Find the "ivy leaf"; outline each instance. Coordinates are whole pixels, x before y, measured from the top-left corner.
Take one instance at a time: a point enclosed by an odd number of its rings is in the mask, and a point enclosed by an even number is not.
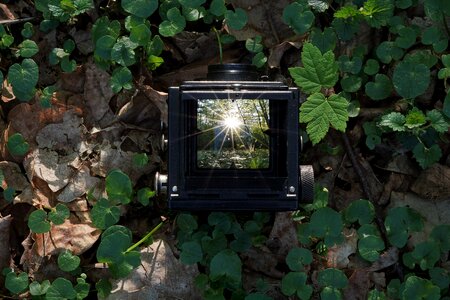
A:
[[[147,18],[150,16],[157,10],[158,6],[158,0],[122,0],[121,3],[122,8],[127,12],[133,15],[143,18]]]
[[[307,32],[311,27],[315,18],[314,14],[310,11],[306,5],[297,2],[293,2],[285,7],[283,11],[283,15],[282,16],[283,22],[292,28],[296,34],[301,35]]]
[[[80,264],[80,259],[78,256],[74,255],[68,250],[64,250],[64,251],[60,253],[57,260],[58,264],[58,266],[62,271],[66,272],[70,272],[76,270]]]
[[[156,192],[147,187],[146,187],[138,190],[137,195],[138,200],[142,205],[147,206],[150,204],[150,200],[148,200],[156,195]]]
[[[120,37],[116,42],[113,47],[111,51],[111,59],[123,66],[129,66],[135,63],[136,62],[134,49],[138,46],[127,37]]]
[[[226,22],[232,29],[237,30],[241,30],[247,24],[248,18],[248,17],[245,11],[241,8],[235,8],[235,11],[227,10],[225,13],[225,20]]]
[[[307,275],[303,272],[290,272],[283,277],[281,284],[281,290],[283,294],[287,296],[291,296],[295,294],[301,299],[310,299],[313,290],[311,286],[306,283]]]
[[[376,52],[377,57],[379,58],[381,62],[385,64],[389,64],[392,60],[399,60],[403,55],[403,50],[400,48],[396,46],[394,42],[386,41],[384,41],[377,47]]]
[[[311,251],[307,249],[295,247],[291,249],[286,257],[286,262],[291,271],[302,271],[304,270],[304,266],[312,263],[313,259]]]
[[[38,46],[34,41],[27,39],[22,42],[22,43],[18,45],[19,51],[20,52],[18,52],[21,57],[28,58],[33,56],[39,52],[39,50]]]
[[[409,111],[405,118],[405,126],[410,129],[422,126],[426,123],[426,117],[423,112],[416,107],[415,107]]]
[[[238,255],[233,251],[229,249],[225,249],[220,252],[213,257],[210,264],[210,273],[209,278],[214,282],[223,279],[227,280],[228,283],[235,287],[239,286],[241,284],[242,268],[242,263]]]
[[[388,127],[394,131],[405,131],[405,116],[400,113],[396,112],[392,112],[386,115],[383,115],[381,120],[379,123],[380,126]]]
[[[94,226],[100,229],[105,229],[115,224],[119,221],[120,217],[120,209],[116,206],[112,205],[107,199],[102,198],[96,202],[93,207],[90,213]]]
[[[119,93],[122,89],[126,89],[128,90],[132,88],[133,87],[132,80],[132,74],[130,70],[126,67],[121,66],[115,69],[112,74],[110,81],[111,87],[114,93]]]
[[[121,202],[122,204],[126,204],[131,201],[132,189],[132,184],[130,178],[126,174],[119,170],[113,170],[106,176],[106,192],[110,200],[117,201]]]
[[[203,254],[201,246],[198,242],[194,241],[189,241],[191,242],[186,242],[181,245],[181,248],[180,259],[182,263],[189,265],[195,264],[201,261],[203,257]]]
[[[366,83],[365,87],[365,91],[368,96],[373,100],[381,100],[385,99],[391,95],[393,87],[391,81],[388,76],[387,76],[383,74],[377,74],[375,77],[375,81]]]
[[[317,280],[318,280],[319,285],[323,287],[330,287],[338,289],[342,289],[346,287],[348,283],[348,280],[344,273],[340,270],[333,268],[328,268],[323,270],[319,271]]]
[[[413,275],[408,277],[405,283],[404,288],[401,292],[402,299],[422,299],[437,300],[441,298],[440,291],[439,287],[435,286],[431,281]]]
[[[449,123],[447,122],[442,114],[439,110],[435,109],[427,112],[426,115],[431,124],[431,125],[436,131],[440,133],[444,133],[448,131],[449,127]]]
[[[20,133],[16,133],[14,134],[8,138],[7,145],[8,150],[12,156],[22,156],[26,154],[29,150],[29,145],[24,138]]]
[[[322,55],[319,48],[309,43],[308,43],[303,46],[302,57],[303,67],[289,68],[289,72],[294,79],[296,84],[306,92],[311,94],[318,92],[323,88],[330,88],[334,86],[338,80],[338,66],[334,59],[334,55],[333,52],[329,51]]]
[[[45,299],[52,300],[68,299],[72,299],[76,298],[77,294],[71,282],[65,278],[59,277],[53,281],[50,287],[48,288]]]
[[[29,286],[29,290],[31,295],[36,296],[42,296],[46,294],[48,289],[50,286],[51,285],[49,280],[44,280],[44,281],[40,283],[36,281],[31,282]]]
[[[159,31],[162,36],[168,37],[173,36],[182,31],[183,31],[186,25],[186,21],[185,19],[181,14],[178,8],[174,7],[170,9],[169,9],[167,13],[167,20],[164,20],[159,26]]]
[[[395,88],[399,95],[407,99],[412,99],[424,93],[428,87],[430,82],[430,70],[426,65],[422,64],[414,64],[407,62],[402,62],[397,65],[394,71],[393,78],[394,89]]]
[[[379,69],[379,64],[377,60],[373,59],[368,59],[364,68],[364,73],[368,75],[374,75],[378,73]]]
[[[330,126],[340,131],[344,132],[346,128],[346,123],[348,120],[348,101],[339,95],[334,94],[327,99],[322,93],[315,93],[308,97],[305,103],[302,104],[300,111],[300,123],[307,123],[307,131],[314,145],[321,141],[328,131]]]
[[[396,247],[401,248],[405,246],[407,241],[409,237],[409,232],[416,232],[422,230],[423,226],[423,221],[421,216],[414,210],[408,207],[396,207],[389,210],[387,216],[385,220],[385,224],[389,242]]]
[[[39,209],[34,211],[29,215],[28,222],[28,226],[32,232],[37,233],[45,233],[49,231],[51,227],[50,223],[47,219],[47,213],[43,210]]]
[[[435,163],[439,161],[439,160],[442,156],[442,152],[440,148],[437,144],[433,145],[429,148],[427,148],[424,144],[420,143],[419,143],[414,147],[413,151],[413,155],[416,160],[423,169],[425,169],[429,167]]]
[[[66,219],[70,217],[70,212],[69,208],[65,205],[60,203],[58,203],[54,209],[50,213],[49,211],[48,218],[49,220],[56,225],[60,225],[63,224]]]
[[[18,294],[24,291],[28,286],[28,274],[24,272],[22,272],[17,275],[13,272],[10,272],[6,274],[5,282],[5,286],[10,292],[14,294]]]
[[[14,94],[19,100],[24,101],[29,101],[34,95],[34,90],[38,80],[39,76],[39,69],[37,65],[34,60],[27,58],[22,61],[21,64],[16,63],[12,65],[9,69],[8,74],[8,81],[12,85]]]
[[[373,205],[370,201],[361,199],[351,202],[344,212],[344,217],[348,222],[353,223],[357,221],[361,225],[371,223],[375,216],[375,209]]]
[[[336,34],[332,28],[328,27],[326,28],[325,28],[323,32],[318,28],[313,28],[310,38],[312,44],[318,48],[319,48],[322,53],[326,53],[328,51],[332,51],[336,47],[337,39]]]

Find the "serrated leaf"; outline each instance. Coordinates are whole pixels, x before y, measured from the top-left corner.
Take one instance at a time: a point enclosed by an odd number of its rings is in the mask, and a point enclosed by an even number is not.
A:
[[[134,49],[136,48],[137,44],[133,43],[128,37],[120,37],[116,42],[113,47],[111,51],[111,59],[119,64],[123,66],[129,66],[135,63],[136,62]]]
[[[320,286],[325,287],[330,287],[334,288],[341,289],[346,287],[348,283],[348,280],[344,273],[340,270],[333,268],[330,268],[319,271],[317,279]]]
[[[344,132],[346,128],[346,123],[348,120],[348,101],[344,98],[336,94],[326,98],[323,94],[315,93],[308,97],[306,101],[302,105],[300,111],[300,123],[307,123],[307,131],[314,145],[321,141],[328,131],[330,127],[332,127],[340,131]]]
[[[65,205],[60,203],[58,203],[54,209],[55,210],[50,211],[48,215],[48,219],[54,224],[56,225],[60,225],[64,223],[66,219],[70,217],[70,212],[69,208]]]
[[[126,89],[128,90],[132,88],[133,87],[132,80],[133,79],[131,71],[126,67],[117,67],[113,72],[110,81],[111,87],[114,93],[119,93],[122,89]]]
[[[132,184],[130,178],[126,174],[119,170],[113,170],[106,176],[106,192],[110,200],[117,201],[121,202],[122,204],[126,204],[131,201],[132,189]]]
[[[136,16],[143,18],[147,18],[150,16],[157,10],[158,6],[158,0],[121,0],[121,5],[124,10],[129,13]]]
[[[419,143],[414,147],[413,151],[413,155],[416,160],[423,169],[425,169],[429,167],[435,163],[439,161],[442,156],[442,152],[439,146],[435,144],[428,148],[423,144]]]
[[[34,60],[27,58],[22,61],[21,64],[16,63],[12,65],[9,69],[8,74],[8,82],[12,85],[14,94],[19,100],[24,101],[29,101],[34,95],[34,90],[39,78],[39,69],[37,65]]]
[[[149,205],[150,204],[150,200],[148,200],[156,195],[156,192],[151,190],[152,189],[145,187],[147,188],[142,188],[138,190],[137,194],[137,198],[140,203],[145,206]]]
[[[68,250],[64,250],[64,251],[60,253],[57,260],[58,264],[58,266],[62,271],[66,272],[70,272],[76,270],[80,264],[80,259],[78,256],[74,255]]]
[[[178,8],[174,7],[170,9],[169,9],[167,13],[167,20],[164,20],[159,26],[159,33],[163,36],[168,37],[173,36],[182,31],[183,31],[186,25],[186,21],[184,17],[185,16],[182,16]]]
[[[430,82],[430,71],[426,65],[420,64],[414,64],[407,62],[402,62],[397,65],[394,71],[393,78],[393,84],[395,88],[399,95],[407,99],[412,99],[424,93],[428,87]]]
[[[387,24],[388,20],[392,17],[394,9],[394,5],[393,5],[391,0],[367,0],[363,6],[360,10],[361,14],[365,16],[367,21],[369,25],[373,27],[378,28]]]
[[[311,264],[313,260],[313,257],[311,251],[307,249],[295,247],[291,249],[286,257],[286,262],[290,270],[295,271],[302,271],[305,269],[305,265]]]
[[[410,110],[407,114],[405,118],[405,126],[410,129],[422,126],[426,123],[426,117],[424,113],[420,110],[418,108],[414,107],[414,108]]]
[[[314,46],[318,47],[322,53],[326,53],[328,51],[332,51],[336,47],[337,39],[337,38],[336,34],[332,28],[328,27],[323,30],[323,32],[318,28],[313,28],[310,38],[311,42]]]
[[[233,251],[229,249],[225,249],[220,252],[213,257],[210,264],[210,273],[209,277],[213,282],[217,281],[221,279],[225,279],[231,286],[236,287],[241,284],[242,272],[242,263],[238,255]]]
[[[100,229],[105,229],[115,224],[119,221],[120,217],[120,209],[116,206],[112,205],[107,199],[102,198],[96,202],[93,207],[90,213],[94,226]]]
[[[72,299],[76,298],[77,294],[71,282],[65,278],[59,277],[53,281],[50,287],[48,288],[45,299],[51,300]]]
[[[239,8],[235,8],[235,11],[227,10],[225,13],[225,20],[226,22],[232,29],[237,30],[241,30],[247,23],[248,18],[247,14],[243,9],[238,7]]]
[[[435,109],[427,112],[426,115],[431,124],[431,125],[436,131],[440,133],[444,133],[448,131],[449,127],[449,123],[447,122],[442,114],[439,110]]]
[[[295,82],[299,86],[306,92],[311,93],[319,92],[323,88],[330,88],[334,86],[338,79],[338,66],[335,61],[334,54],[330,51],[322,55],[320,49],[309,43],[308,43],[303,46],[302,55],[302,61],[304,66],[302,67],[289,68],[289,71]]]
[[[281,284],[281,290],[283,294],[287,296],[291,296],[295,294],[301,299],[310,299],[313,291],[312,286],[306,284],[307,276],[304,272],[290,272],[283,277]]]
[[[380,126],[388,127],[394,131],[405,131],[405,116],[400,113],[396,112],[393,112],[386,115],[383,115],[381,120],[379,123]]]
[[[384,41],[377,47],[376,52],[377,56],[380,60],[381,62],[385,64],[389,64],[392,60],[398,60],[402,57],[404,53],[402,49],[396,46],[394,42]]]
[[[303,4],[297,3],[299,2],[295,2],[288,5],[284,8],[282,18],[284,23],[291,27],[295,33],[301,35],[308,31],[311,27],[315,18],[314,14]]]
[[[361,15],[359,10],[358,9],[355,5],[346,5],[341,7],[334,13],[334,17],[336,18],[345,19],[354,18]]]
[[[32,232],[37,233],[45,233],[49,231],[51,227],[50,223],[47,219],[47,213],[43,210],[38,209],[34,211],[29,215],[28,220],[28,226]]]
[[[201,261],[203,257],[203,254],[201,246],[198,242],[194,241],[189,241],[191,242],[186,242],[181,245],[181,248],[180,259],[182,263],[189,265],[195,264]]]
[[[330,6],[329,1],[325,0],[308,0],[308,5],[314,10],[318,12],[325,12],[329,7]]]
[[[24,40],[18,47],[19,47],[19,54],[21,57],[28,58],[33,56],[39,52],[39,50],[38,46],[34,41],[27,39],[28,40]]]
[[[357,221],[361,225],[371,223],[375,216],[375,209],[373,205],[370,201],[361,199],[351,202],[350,204],[345,210],[344,216],[347,221],[353,223]]]

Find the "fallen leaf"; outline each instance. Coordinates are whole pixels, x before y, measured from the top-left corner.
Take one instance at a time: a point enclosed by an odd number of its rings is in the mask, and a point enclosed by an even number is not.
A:
[[[257,248],[254,247],[240,254],[244,266],[250,270],[264,274],[273,278],[277,278],[281,279],[284,275],[284,273],[276,268],[280,262],[284,262],[284,256],[272,253],[270,251],[263,248]]]
[[[435,199],[450,198],[450,167],[445,166],[440,164],[435,164],[430,167],[422,171],[416,180],[411,186],[411,190],[423,198],[429,199],[430,198]]]
[[[99,178],[91,176],[89,170],[86,166],[82,166],[76,173],[72,178],[70,178],[69,182],[57,197],[57,200],[66,203],[71,202],[76,199],[84,195],[99,184],[101,180]]]
[[[367,294],[372,284],[370,280],[370,272],[366,269],[358,269],[353,271],[352,275],[349,278],[347,287],[343,291],[343,298],[346,299],[359,300],[359,299],[363,300],[367,299]]]
[[[94,45],[92,40],[91,33],[90,31],[80,30],[78,28],[78,30],[74,27],[70,32],[70,33],[74,40],[76,44],[77,48],[82,54],[87,55],[93,52],[94,50]]]
[[[183,31],[172,38],[172,40],[176,46],[175,49],[182,52],[183,60],[187,63],[191,63],[200,59],[211,58],[218,55],[219,51],[215,35],[213,32],[207,33],[191,32],[187,31]]]
[[[81,96],[84,92],[85,78],[85,70],[83,66],[78,66],[75,70],[74,72],[68,73],[61,73],[60,78],[57,83],[61,90],[67,91],[76,94],[81,94]]]
[[[368,269],[369,271],[376,272],[391,266],[398,262],[399,258],[399,252],[398,248],[394,247],[390,247],[385,251],[381,254],[377,261],[374,262]]]
[[[6,161],[2,161],[0,164],[0,170],[2,171],[7,186],[13,188],[16,193],[16,197],[15,195],[13,204],[20,203],[27,203],[32,204],[32,197],[33,199],[32,191],[32,187],[23,174],[18,164],[12,162]]]
[[[0,270],[4,270],[3,269],[10,266],[11,257],[10,248],[10,230],[12,219],[11,215],[6,215],[8,216],[2,217],[0,214],[0,241],[2,241],[2,245],[0,248]],[[0,276],[0,286],[3,286],[3,276]]]
[[[270,68],[280,68],[280,63],[283,56],[285,52],[293,47],[297,49],[301,48],[301,43],[297,42],[293,42],[286,41],[274,46],[270,49],[270,52],[267,63]]]
[[[179,260],[175,258],[167,243],[162,240],[158,240],[148,247],[141,250],[141,265],[133,271],[127,278],[113,281],[113,288],[112,292],[107,298],[108,300],[123,299],[146,299],[150,300],[165,299],[201,299],[200,292],[194,287],[194,279],[199,273],[196,266],[191,266],[183,265]]]
[[[343,232],[345,238],[344,242],[333,246],[328,249],[327,256],[327,263],[328,267],[343,269],[348,267],[349,263],[349,256],[356,253],[357,249],[358,236],[355,229],[349,229],[345,228]]]
[[[292,248],[299,245],[297,237],[296,222],[293,220],[290,212],[279,212],[275,214],[275,218],[273,226],[268,239],[267,243],[266,243],[271,250],[274,253],[285,257]]]

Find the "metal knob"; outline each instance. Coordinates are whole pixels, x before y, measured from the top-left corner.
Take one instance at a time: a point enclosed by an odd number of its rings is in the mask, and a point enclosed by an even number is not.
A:
[[[168,176],[164,174],[160,174],[158,171],[155,175],[154,184],[155,185],[154,188],[157,195],[166,194],[167,194],[167,188]]]
[[[300,201],[303,203],[312,203],[314,199],[314,171],[312,165],[300,165],[299,168],[300,168],[299,185],[301,189],[301,196]]]

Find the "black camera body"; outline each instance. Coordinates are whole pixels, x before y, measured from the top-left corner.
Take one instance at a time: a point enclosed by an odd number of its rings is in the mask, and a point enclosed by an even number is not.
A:
[[[156,181],[157,191],[167,191],[169,208],[176,210],[194,210],[275,211],[296,210],[300,201],[311,201],[313,197],[313,172],[311,166],[299,166],[298,158],[301,147],[298,130],[299,92],[298,88],[291,88],[280,82],[268,81],[261,81],[258,72],[251,65],[233,64],[209,66],[207,79],[198,81],[185,81],[178,87],[169,87],[168,106],[168,176],[157,174]]]

